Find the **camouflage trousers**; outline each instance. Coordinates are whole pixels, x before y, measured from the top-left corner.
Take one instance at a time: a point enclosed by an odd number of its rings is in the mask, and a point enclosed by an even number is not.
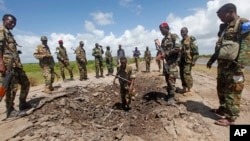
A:
[[[188,87],[186,88],[191,89],[193,86],[193,80],[191,72],[192,68],[192,65],[189,63],[182,63],[184,62],[180,63],[179,67],[180,71],[180,77],[182,84],[183,87]]]
[[[13,72],[12,78],[8,89],[5,96],[6,108],[14,107],[14,102],[16,94],[18,90],[18,85],[20,85],[21,86],[19,99],[20,103],[25,103],[26,101],[27,96],[29,92],[30,86],[30,82],[25,72],[22,68],[13,68],[12,72]]]
[[[151,62],[149,61],[145,61],[146,65],[146,72],[150,72],[150,66]]]
[[[108,74],[113,74],[114,70],[113,66],[113,62],[112,61],[110,62],[106,62],[107,67],[108,71]]]
[[[131,103],[132,98],[135,94],[134,89],[132,93],[129,93],[129,88],[127,84],[125,83],[127,82],[120,82],[120,89],[121,99],[123,107],[129,107]]]
[[[174,97],[176,88],[175,83],[176,85],[176,80],[178,77],[178,67],[176,63],[173,63],[169,65],[169,71],[168,73],[165,69],[165,67],[163,67],[163,73],[165,76],[165,80],[167,84],[167,90],[169,99],[170,98]]]
[[[60,72],[61,72],[62,79],[65,79],[65,74],[64,69],[67,69],[70,75],[70,78],[73,78],[72,66],[71,68],[70,64],[64,64],[60,62],[59,64],[60,68]]]
[[[55,68],[48,66],[44,66],[46,67],[42,67],[42,74],[45,80],[45,88],[47,88],[51,90],[53,89],[53,84],[55,76],[54,69]]]
[[[77,62],[77,64],[79,71],[80,76],[80,80],[87,79],[88,78],[87,75],[87,70],[86,63],[81,62]]]
[[[235,64],[228,65],[221,63],[218,64],[217,73],[217,92],[219,100],[220,105],[219,109],[223,111],[225,114],[226,118],[233,120],[235,120],[238,116],[239,118],[240,106],[240,102],[244,85],[244,75],[240,67],[239,67]]]
[[[101,60],[95,59],[95,68],[96,76],[99,77],[101,75],[102,77],[103,75],[103,62]],[[99,74],[100,74],[100,75],[99,75]]]

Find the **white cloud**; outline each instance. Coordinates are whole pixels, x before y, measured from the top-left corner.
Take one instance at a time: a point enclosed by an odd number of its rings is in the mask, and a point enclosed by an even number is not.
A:
[[[161,33],[159,32],[158,25],[155,25],[156,29],[152,30],[148,30],[142,25],[138,25],[134,28],[125,30],[121,36],[117,36],[112,33],[105,33],[103,30],[97,29],[93,23],[89,21],[85,21],[84,26],[88,32],[83,34],[79,33],[75,35],[68,34],[64,33],[52,33],[48,35],[49,41],[48,43],[51,49],[51,51],[53,54],[57,45],[58,39],[63,39],[65,47],[67,48],[68,54],[71,60],[75,60],[75,55],[71,49],[71,47],[76,48],[79,44],[80,40],[84,41],[88,59],[93,59],[92,55],[92,49],[94,48],[94,44],[98,43],[105,47],[110,46],[114,56],[116,56],[116,51],[118,48],[118,44],[121,44],[125,50],[127,56],[132,57],[132,51],[136,45],[141,52],[144,52],[146,46],[149,46],[149,48],[154,55],[156,52],[153,40],[157,38],[161,39],[162,37]],[[213,1],[208,1],[205,9],[195,8],[194,13],[191,15],[184,17],[179,17],[172,13],[166,16],[166,21],[170,24],[171,32],[179,34],[181,27],[185,26],[189,28],[189,33],[197,38],[200,54],[209,54],[213,53],[214,49],[215,42],[217,38],[216,36],[220,21],[217,17],[216,12],[220,6],[231,1],[237,5],[238,13],[241,17],[244,17],[250,19],[248,9],[250,9],[249,0],[215,0]],[[40,42],[40,37],[28,34],[21,33],[22,35],[15,34],[16,39],[19,44],[24,47],[20,48],[23,52],[22,57],[22,62],[38,62],[34,59],[33,54],[35,48]]]
[[[2,11],[6,11],[7,10],[5,4],[4,0],[0,0],[0,10]]]
[[[94,12],[96,13],[91,13],[91,17],[92,15],[94,20],[98,25],[106,25],[113,24],[114,23],[113,18],[113,14],[111,13],[106,13],[98,12]]]

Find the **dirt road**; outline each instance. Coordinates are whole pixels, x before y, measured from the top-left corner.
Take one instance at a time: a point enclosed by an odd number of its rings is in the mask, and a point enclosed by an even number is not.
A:
[[[128,112],[121,110],[120,107],[119,86],[112,84],[113,76],[96,79],[93,74],[89,74],[89,80],[83,81],[76,80],[65,83],[60,81],[55,83],[57,89],[53,94],[49,95],[42,93],[43,86],[32,87],[28,99],[37,106],[27,111],[27,115],[21,118],[12,118],[2,121],[5,117],[5,109],[4,102],[0,102],[0,134],[1,140],[41,140],[90,141],[149,141],[153,140],[162,141],[170,140],[181,141],[229,141],[229,127],[216,126],[213,122],[221,117],[209,112],[209,108],[218,108],[218,99],[216,93],[216,78],[207,74],[193,71],[194,83],[193,90],[195,94],[191,96],[185,96],[177,93],[175,97],[178,102],[175,106],[166,106],[166,94],[164,77],[157,70],[155,62],[153,60],[150,74],[144,72],[145,67],[144,62],[140,62],[140,71],[136,73],[137,77],[136,82],[136,88],[137,96],[132,103],[132,109]],[[241,112],[236,124],[250,124],[250,94],[250,86],[245,86],[243,97],[241,104]],[[179,78],[177,81],[177,87],[182,87]],[[18,107],[18,94],[15,102]]]

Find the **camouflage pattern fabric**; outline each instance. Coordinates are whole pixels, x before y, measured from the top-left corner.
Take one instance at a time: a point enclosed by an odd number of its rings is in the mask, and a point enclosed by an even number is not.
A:
[[[169,33],[169,35],[164,37],[162,40],[161,45],[161,51],[165,53],[166,55],[166,57],[164,58],[167,63],[169,67],[169,71],[165,70],[165,67],[163,67],[163,72],[165,76],[166,84],[167,82],[167,87],[168,97],[170,98],[174,97],[176,88],[175,84],[178,76],[178,67],[177,60],[178,60],[180,56],[179,57],[179,52],[175,50],[179,50],[181,47],[180,39],[179,39],[178,35]]]
[[[146,65],[146,72],[150,72],[151,56],[151,52],[148,50],[147,49],[144,53],[144,58]]]
[[[76,62],[79,70],[80,76],[80,80],[86,79],[88,78],[87,75],[87,69],[86,65],[87,65],[86,53],[83,47],[79,46],[78,46],[75,51],[76,55]]]
[[[139,59],[141,54],[139,50],[134,50],[133,52],[134,60],[136,67],[137,72],[139,69]]]
[[[64,46],[60,46],[56,48],[57,60],[58,58],[60,69],[61,75],[63,79],[65,79],[65,75],[64,71],[65,67],[69,72],[71,80],[72,78],[73,80],[73,76],[72,67],[70,65],[66,49]]]
[[[113,68],[113,58],[110,50],[108,50],[105,52],[106,62],[107,67],[108,71],[108,74],[113,74],[114,69]]]
[[[52,55],[51,54],[49,47],[46,45],[41,44],[37,46],[34,53],[34,57],[39,60],[39,64],[41,68],[43,77],[44,77],[45,81],[45,88],[52,90],[53,90],[53,86],[52,85],[54,81],[55,75],[54,71],[54,67],[55,63]]]
[[[199,55],[198,49],[198,45],[197,45],[195,37],[191,36],[187,36],[186,39],[182,39],[181,42],[182,46],[181,53],[181,58],[179,66],[180,70],[180,77],[182,84],[183,87],[188,87],[186,88],[191,89],[193,86],[193,80],[191,72],[193,66],[197,60]]]
[[[96,77],[103,76],[103,60],[102,55],[104,52],[102,48],[94,48],[92,54],[95,58],[95,67]]]

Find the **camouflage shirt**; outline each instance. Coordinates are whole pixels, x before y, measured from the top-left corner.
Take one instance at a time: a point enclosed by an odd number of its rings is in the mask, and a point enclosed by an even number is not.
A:
[[[76,55],[76,61],[79,62],[87,62],[86,55],[84,48],[80,46],[78,46],[75,51]]]
[[[50,50],[48,46],[43,44],[40,44],[40,46],[39,44],[35,50],[34,54],[33,54],[35,58],[39,60],[39,65],[42,67],[47,67],[45,66],[54,67],[55,63],[52,55],[51,54]]]
[[[57,59],[60,61],[67,60],[69,60],[68,57],[66,49],[64,46],[60,46],[56,48]]]
[[[192,36],[187,36],[186,38],[181,40],[182,47],[181,51],[182,53],[181,58],[187,63],[193,63],[191,62],[195,63],[197,60],[199,55],[197,41],[196,43],[196,38]]]

